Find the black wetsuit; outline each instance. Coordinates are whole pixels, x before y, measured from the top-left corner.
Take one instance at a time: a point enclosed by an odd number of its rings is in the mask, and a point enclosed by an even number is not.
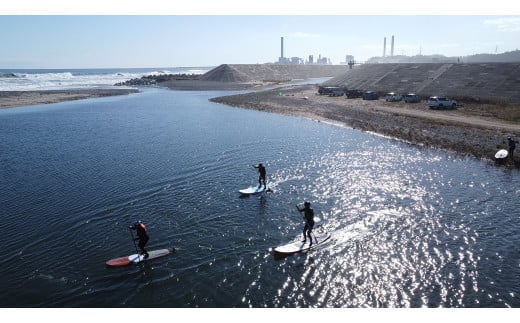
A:
[[[509,155],[512,160],[513,158],[513,154],[516,147],[516,144],[514,140],[510,138],[508,138],[509,151]]]
[[[306,237],[308,236],[310,240],[310,244],[312,245],[312,239],[311,234],[314,224],[315,224],[314,219],[314,210],[309,206],[310,207],[305,207],[302,209],[298,208],[298,209],[301,213],[303,210],[306,223],[303,230],[303,239],[304,243],[306,241]]]
[[[260,165],[254,167],[258,169],[260,175],[259,176],[259,186],[257,187],[261,187],[263,183],[264,188],[266,188],[266,170],[264,166],[260,164]]]
[[[145,257],[148,257],[148,253],[145,248],[145,246],[147,243],[149,239],[149,237],[147,233],[147,230],[143,223],[138,224],[140,225],[135,225],[131,227],[132,229],[136,230],[136,231],[138,238],[135,239],[139,241],[138,245]]]

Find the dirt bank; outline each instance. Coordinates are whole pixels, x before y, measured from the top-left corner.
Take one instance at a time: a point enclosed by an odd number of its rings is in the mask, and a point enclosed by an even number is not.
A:
[[[129,94],[139,92],[137,89],[87,89],[83,90],[55,90],[33,91],[0,91],[0,109],[42,104],[56,103],[66,101],[90,98]]]
[[[232,106],[335,122],[360,130],[373,132],[401,139],[414,144],[423,145],[450,150],[462,154],[490,160],[494,160],[494,155],[499,148],[508,148],[505,142],[506,136],[512,136],[518,140],[520,136],[520,122],[508,122],[497,118],[491,111],[497,107],[472,104],[468,104],[453,110],[430,110],[424,101],[416,104],[409,104],[402,102],[387,102],[382,99],[373,101],[367,101],[360,99],[348,99],[344,96],[340,97],[318,96],[316,86],[306,85],[215,98],[211,101],[227,104]],[[505,164],[511,167],[520,167],[520,159],[517,155],[514,160],[507,160]]]

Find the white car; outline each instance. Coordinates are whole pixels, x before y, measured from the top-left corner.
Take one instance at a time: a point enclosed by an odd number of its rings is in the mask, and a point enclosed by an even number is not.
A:
[[[457,101],[446,97],[431,96],[433,97],[429,97],[428,102],[428,106],[433,109],[434,108],[444,109],[445,108],[455,108],[457,105]]]
[[[385,98],[387,102],[397,102],[402,100],[402,96],[399,94],[393,93],[395,92],[390,92],[385,95]]]

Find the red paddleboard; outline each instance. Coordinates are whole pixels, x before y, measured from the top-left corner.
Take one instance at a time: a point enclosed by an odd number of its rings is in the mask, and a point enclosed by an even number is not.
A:
[[[138,263],[162,257],[167,256],[175,252],[174,248],[170,249],[162,249],[150,251],[148,252],[149,256],[148,258],[144,259],[144,256],[139,254],[133,254],[128,256],[116,258],[106,261],[106,265],[110,267],[117,267],[126,266],[132,264],[138,264]]]

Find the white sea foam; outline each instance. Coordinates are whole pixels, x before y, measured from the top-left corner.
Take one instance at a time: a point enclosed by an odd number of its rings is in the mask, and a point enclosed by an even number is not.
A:
[[[148,75],[175,74],[203,74],[212,68],[202,67],[188,67],[184,68],[154,69],[132,69],[104,70],[100,69],[90,70],[63,70],[58,71],[54,70],[34,70],[12,71],[4,70],[0,71],[0,91],[21,91],[75,89],[104,88],[112,88],[114,84]]]

